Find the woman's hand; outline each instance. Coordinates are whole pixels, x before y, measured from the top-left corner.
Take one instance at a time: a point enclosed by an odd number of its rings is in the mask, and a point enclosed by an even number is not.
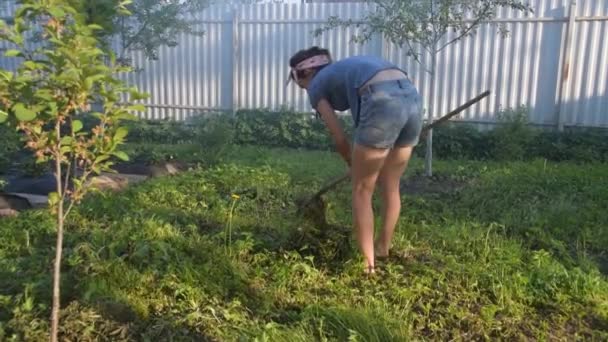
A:
[[[350,169],[351,163],[351,147],[349,142],[331,104],[325,99],[321,99],[318,104],[316,109],[329,130],[337,150]]]

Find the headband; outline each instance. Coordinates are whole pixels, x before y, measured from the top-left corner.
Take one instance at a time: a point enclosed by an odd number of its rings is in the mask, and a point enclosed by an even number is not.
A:
[[[326,65],[332,62],[328,55],[317,55],[306,59],[297,64],[295,67],[291,68],[290,74],[287,80],[286,85],[288,85],[292,78],[297,81],[298,79],[297,72],[303,70],[309,69],[320,66]]]

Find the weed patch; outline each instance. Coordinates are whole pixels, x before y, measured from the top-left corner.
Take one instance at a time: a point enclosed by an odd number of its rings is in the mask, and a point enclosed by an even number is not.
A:
[[[423,184],[419,191],[403,191],[403,212],[389,260],[380,264],[377,278],[363,277],[361,262],[352,234],[348,184],[325,196],[324,216],[317,221],[296,215],[297,198],[307,195],[343,171],[339,159],[329,153],[243,147],[225,154],[227,163],[143,182],[120,194],[102,193],[88,197],[76,211],[66,234],[63,324],[61,333],[64,339],[128,341],[145,340],[248,340],[269,341],[351,340],[379,341],[428,340],[528,340],[605,340],[608,336],[608,282],[597,261],[602,255],[607,235],[605,165],[533,162],[485,163],[470,161],[437,161],[437,177],[426,184],[419,175],[423,162],[415,157],[403,184]],[[17,218],[0,220],[0,337],[5,340],[45,340],[48,328],[51,245],[54,234],[50,217],[44,212],[30,211]]]

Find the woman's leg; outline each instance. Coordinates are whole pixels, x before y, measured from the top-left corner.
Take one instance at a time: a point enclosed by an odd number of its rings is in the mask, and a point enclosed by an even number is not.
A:
[[[387,252],[400,209],[399,186],[399,179],[409,160],[412,148],[397,147],[392,150],[387,147],[396,146],[415,146],[417,137],[420,132],[419,123],[419,118],[410,114],[419,112],[419,103],[415,89],[404,81],[385,83],[377,84],[362,99],[358,126],[355,132],[351,174],[353,185],[352,191],[353,211],[353,217],[360,249],[366,260],[368,268],[375,266],[374,243],[374,214],[372,208],[372,199],[377,181],[380,176],[385,184],[382,189],[386,199],[384,214],[385,227],[381,241],[387,245],[381,253]]]
[[[379,180],[382,197],[382,219],[383,225],[375,246],[377,248],[376,255],[384,257],[388,256],[393,236],[401,211],[400,180],[408,165],[415,145],[417,145],[422,128],[420,97],[412,85],[408,91],[408,95],[400,97],[400,101],[402,112],[407,118],[407,120],[395,142],[394,147],[389,154],[380,173]]]
[[[389,149],[380,149],[368,147],[355,143],[352,154],[352,191],[353,219],[355,226],[359,247],[365,258],[368,269],[372,268],[375,264],[374,255],[374,216],[372,206],[372,201],[375,185],[385,160],[389,153]]]
[[[392,239],[399,218],[401,209],[400,180],[408,165],[413,150],[413,146],[406,146],[404,147],[395,147],[388,155],[381,170],[378,181],[380,187],[382,198],[382,218],[383,226],[375,245],[377,249],[376,256],[388,257]]]

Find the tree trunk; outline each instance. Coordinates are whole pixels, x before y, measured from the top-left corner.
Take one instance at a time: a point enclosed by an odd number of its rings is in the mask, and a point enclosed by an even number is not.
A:
[[[435,110],[435,104],[434,99],[435,95],[436,75],[436,63],[437,57],[436,46],[434,46],[431,58],[431,75],[429,96],[428,117],[428,125],[432,124]],[[426,142],[425,165],[425,175],[431,178],[432,174],[432,159],[433,147],[432,149],[433,141],[433,130],[430,128],[426,136]]]
[[[58,342],[58,336],[59,316],[60,308],[60,287],[61,265],[63,239],[64,217],[62,181],[61,166],[61,157],[60,152],[56,152],[59,153],[55,157],[57,192],[60,201],[57,204],[57,230],[56,251],[54,264],[53,279],[52,311],[51,314],[51,342]],[[56,126],[56,130],[58,138],[60,137],[60,125],[58,121]],[[58,151],[60,151],[60,147],[58,147]]]

